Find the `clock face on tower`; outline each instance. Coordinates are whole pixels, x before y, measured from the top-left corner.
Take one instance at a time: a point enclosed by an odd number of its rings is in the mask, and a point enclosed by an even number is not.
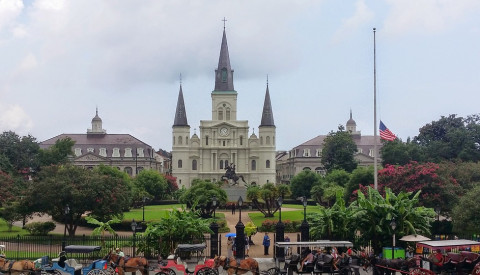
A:
[[[225,127],[221,127],[223,128],[220,128],[220,136],[228,136],[229,132],[229,129]]]

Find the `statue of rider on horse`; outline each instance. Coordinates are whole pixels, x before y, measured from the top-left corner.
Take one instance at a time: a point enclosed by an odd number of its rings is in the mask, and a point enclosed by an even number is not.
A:
[[[227,181],[231,180],[234,182],[230,185],[236,185],[238,184],[238,180],[241,179],[246,185],[246,183],[243,176],[241,175],[236,175],[235,169],[236,165],[232,163],[231,164],[226,166],[225,168],[226,172],[225,173],[221,178],[221,180]]]

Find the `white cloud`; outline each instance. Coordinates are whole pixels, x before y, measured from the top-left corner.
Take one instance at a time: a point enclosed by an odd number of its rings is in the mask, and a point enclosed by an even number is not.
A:
[[[24,6],[22,1],[20,0],[0,0],[0,30],[1,30],[11,23],[19,16],[22,11]]]
[[[336,32],[333,37],[333,42],[338,43],[344,40],[346,36],[350,35],[356,32],[357,29],[361,27],[366,23],[372,20],[374,16],[373,11],[365,4],[364,0],[358,0],[355,4],[355,10],[353,15],[347,19],[343,20],[343,24]]]
[[[455,27],[458,23],[467,18],[469,14],[473,15],[478,14],[480,7],[480,1],[474,0],[388,0],[387,2],[391,5],[391,9],[385,21],[384,27],[386,32],[396,34],[402,34],[408,32],[418,33],[431,32],[438,33]]]
[[[18,134],[20,133],[25,134],[29,132],[33,127],[33,123],[31,119],[23,109],[18,105],[14,105],[12,106],[5,106],[1,108],[0,117],[0,131],[14,131]]]

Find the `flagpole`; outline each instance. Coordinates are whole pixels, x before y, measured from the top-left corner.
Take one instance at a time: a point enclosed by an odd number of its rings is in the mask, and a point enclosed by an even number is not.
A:
[[[373,28],[374,44],[374,189],[377,190],[378,188],[377,167],[377,128],[376,99],[376,35],[376,28]]]

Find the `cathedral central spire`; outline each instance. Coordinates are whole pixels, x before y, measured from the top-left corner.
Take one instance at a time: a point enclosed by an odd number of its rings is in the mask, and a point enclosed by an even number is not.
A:
[[[215,91],[234,91],[233,78],[233,71],[230,64],[229,54],[225,29],[224,28],[222,40],[219,60],[218,67],[215,71],[216,78],[215,79]]]

